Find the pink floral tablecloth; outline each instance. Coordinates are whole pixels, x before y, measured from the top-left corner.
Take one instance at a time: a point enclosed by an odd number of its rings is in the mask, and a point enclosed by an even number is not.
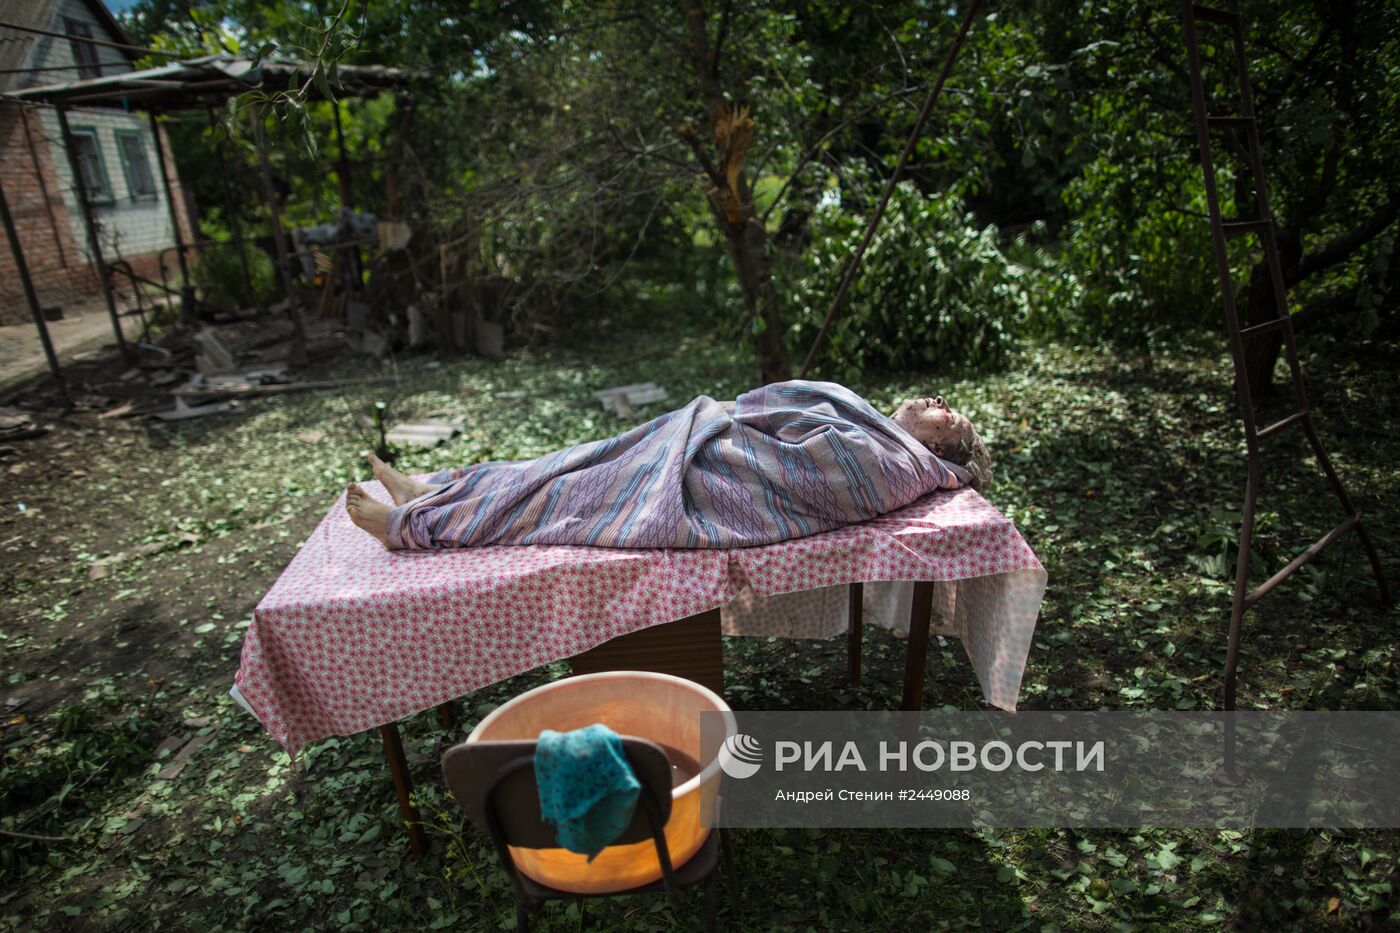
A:
[[[874,521],[775,545],[727,550],[643,550],[542,546],[391,552],[352,524],[340,498],[258,606],[244,642],[233,693],[292,754],[313,741],[383,725],[549,662],[572,656],[623,634],[722,607],[726,634],[822,637],[846,631],[845,584],[858,581],[937,581],[934,631],[962,639],[989,704],[1014,709],[1047,576],[1028,544],[1005,517],[972,489],[937,492]],[[866,621],[907,629],[911,583],[866,586]],[[389,501],[378,483],[364,483],[370,495]]]

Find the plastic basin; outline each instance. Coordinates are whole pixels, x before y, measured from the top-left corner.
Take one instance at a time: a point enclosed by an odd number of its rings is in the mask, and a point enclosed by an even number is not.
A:
[[[664,830],[673,866],[678,868],[700,849],[710,831],[701,824],[702,801],[712,802],[721,774],[717,760],[701,762],[700,712],[719,712],[724,714],[726,737],[737,731],[732,713],[722,698],[697,683],[675,676],[649,672],[615,671],[569,677],[527,692],[498,707],[481,721],[467,738],[467,742],[535,739],[543,729],[566,731],[601,722],[620,734],[644,738],[684,754],[699,771],[673,788],[671,813]],[[584,856],[562,848],[532,849],[509,847],[517,868],[541,884],[573,893],[598,894],[624,890],[657,880],[662,876],[652,840],[606,848],[590,864]]]

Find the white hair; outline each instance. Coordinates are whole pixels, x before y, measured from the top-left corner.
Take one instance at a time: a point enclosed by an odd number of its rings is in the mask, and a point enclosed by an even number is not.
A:
[[[990,485],[992,478],[992,466],[990,453],[975,429],[968,421],[968,426],[962,437],[949,448],[947,446],[940,457],[964,468],[970,475],[972,488],[980,490]]]

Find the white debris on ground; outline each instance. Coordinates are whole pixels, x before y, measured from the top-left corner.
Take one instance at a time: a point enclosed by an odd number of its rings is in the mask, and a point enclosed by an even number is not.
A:
[[[666,390],[651,382],[615,387],[592,393],[600,402],[604,410],[613,412],[623,418],[631,416],[633,409],[652,403],[666,400],[668,396]]]
[[[465,423],[460,421],[433,420],[407,423],[396,426],[385,435],[385,439],[388,443],[426,448],[432,448],[465,431]]]

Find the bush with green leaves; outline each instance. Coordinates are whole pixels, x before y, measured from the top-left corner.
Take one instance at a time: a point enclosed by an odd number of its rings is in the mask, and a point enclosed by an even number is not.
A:
[[[193,278],[205,301],[216,307],[233,310],[245,307],[250,296],[255,304],[275,301],[280,292],[274,263],[266,251],[252,244],[245,245],[244,252],[247,262],[247,275],[236,243],[223,242],[208,245],[202,248],[194,265]]]
[[[1199,166],[1158,162],[1147,169],[1101,157],[1090,163],[1062,194],[1073,218],[1064,233],[1065,246],[1059,260],[1076,281],[1083,283],[1082,300],[1040,323],[1050,334],[1094,341],[1106,339],[1121,343],[1143,344],[1164,331],[1214,325],[1219,319],[1219,288]],[[1145,192],[1157,192],[1155,200],[1144,209]],[[1228,216],[1235,210],[1227,195],[1222,206]]]
[[[853,381],[861,371],[942,370],[993,365],[1002,361],[1013,346],[1017,334],[1041,297],[1044,273],[1009,259],[994,226],[981,226],[961,200],[950,196],[926,196],[908,182],[898,186],[845,304],[820,354],[825,372]],[[784,287],[797,348],[809,346],[826,313],[845,266],[864,233],[868,215],[832,203],[817,209],[810,223],[810,245]]]

